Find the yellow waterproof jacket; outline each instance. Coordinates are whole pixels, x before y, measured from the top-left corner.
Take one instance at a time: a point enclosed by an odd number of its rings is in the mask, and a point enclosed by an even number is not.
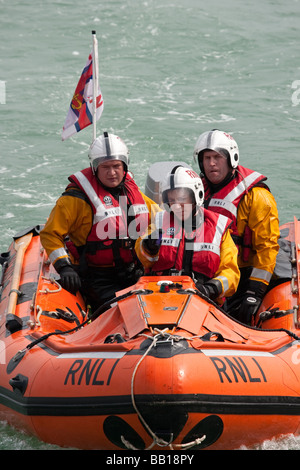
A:
[[[240,236],[244,234],[245,228],[247,224],[251,230],[252,246],[250,252],[248,261],[244,261],[241,253],[239,253],[238,262],[240,268],[247,267],[252,267],[250,278],[252,280],[263,282],[264,284],[268,285],[273,273],[275,267],[277,254],[279,249],[278,240],[280,235],[278,213],[276,202],[272,194],[267,189],[260,187],[255,187],[245,195],[238,208],[237,217],[237,229]]]
[[[67,235],[77,248],[85,245],[87,237],[92,227],[93,215],[91,205],[82,197],[78,197],[66,195],[62,195],[57,201],[49,216],[44,228],[40,234],[41,242],[47,253],[54,267],[57,262],[57,266],[65,259],[70,259],[72,263],[79,263],[72,256],[72,254],[67,252],[65,248],[65,240]],[[146,196],[140,191],[149,211],[150,216],[154,218],[156,213],[160,210],[159,206]],[[78,189],[78,195],[83,193]],[[71,191],[76,190],[72,187]]]
[[[223,235],[220,254],[220,265],[213,279],[216,279],[220,281],[222,286],[222,292],[219,298],[232,296],[236,292],[240,278],[240,273],[237,261],[237,255],[238,251],[236,246],[233,241],[229,229]],[[150,235],[156,228],[155,223],[150,224],[146,235],[137,239],[135,246],[135,250],[138,257],[144,267],[150,269],[157,260],[159,255],[152,256],[147,252],[142,243],[143,238]]]

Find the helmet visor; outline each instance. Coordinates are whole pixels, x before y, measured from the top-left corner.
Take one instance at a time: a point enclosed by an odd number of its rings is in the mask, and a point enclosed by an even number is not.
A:
[[[95,171],[96,171],[99,165],[107,161],[112,161],[114,160],[123,162],[125,166],[126,171],[127,170],[128,160],[128,156],[122,155],[114,155],[110,156],[105,156],[97,157],[92,161],[92,165]]]

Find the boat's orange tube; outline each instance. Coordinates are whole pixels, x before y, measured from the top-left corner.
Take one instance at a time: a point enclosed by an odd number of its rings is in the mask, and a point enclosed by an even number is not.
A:
[[[72,295],[60,287],[57,274],[49,263],[37,235],[32,237],[24,255],[20,276],[18,301],[13,315],[18,319],[7,328],[6,317],[17,256],[16,245],[11,245],[9,262],[2,279],[0,345],[0,418],[50,443],[85,449],[169,449],[182,450],[238,448],[242,445],[250,446],[279,435],[298,432],[300,408],[300,348],[298,321],[294,306],[298,304],[298,278],[280,283],[267,294],[256,319],[259,328],[252,328],[237,322],[216,305],[200,295],[190,277],[142,277],[136,285],[121,292],[106,311],[92,321],[87,318],[83,299]],[[289,236],[298,238],[298,222],[289,225]],[[169,289],[162,288],[162,282],[168,282]]]

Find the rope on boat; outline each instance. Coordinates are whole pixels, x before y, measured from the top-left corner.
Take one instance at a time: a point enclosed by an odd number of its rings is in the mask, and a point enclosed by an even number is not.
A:
[[[35,325],[40,326],[40,317],[43,311],[41,307],[38,304],[37,306],[37,312]]]
[[[175,448],[182,449],[186,450],[191,448],[202,443],[206,439],[206,435],[196,439],[188,443],[182,444],[172,444],[173,436],[172,433],[170,442],[165,441],[165,440],[158,437],[152,430],[141,414],[136,404],[134,393],[134,383],[136,374],[139,367],[142,362],[150,352],[156,345],[159,340],[166,337],[171,337],[171,334],[166,334],[167,328],[163,330],[159,330],[157,327],[153,329],[158,333],[153,337],[144,334],[142,335],[151,340],[151,342],[149,346],[141,358],[137,363],[134,369],[131,380],[131,398],[134,409],[143,425],[151,436],[153,440],[149,447],[144,450],[151,450],[156,444],[160,447],[168,447],[172,450]],[[141,450],[136,448],[128,441],[127,441],[122,434],[121,439],[123,443],[128,449],[135,450]],[[181,340],[186,340],[186,338],[179,336],[172,336],[172,340],[180,341]]]
[[[39,290],[39,293],[46,293],[44,294],[52,293],[56,293],[60,292],[62,288],[61,286],[54,278],[50,277],[49,279],[43,276],[42,275],[42,279],[47,280],[51,282],[51,284],[55,284],[57,287],[57,289],[55,290],[51,290],[47,288],[44,289],[46,290]]]

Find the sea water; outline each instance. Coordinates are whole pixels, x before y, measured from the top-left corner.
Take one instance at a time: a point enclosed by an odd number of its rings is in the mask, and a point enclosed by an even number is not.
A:
[[[104,111],[96,126],[98,134],[106,130],[122,137],[130,148],[130,167],[138,184],[144,189],[147,171],[151,163],[163,160],[185,161],[198,170],[192,159],[194,145],[200,133],[215,128],[231,132],[239,145],[241,164],[264,174],[277,201],[281,224],[287,222],[300,215],[299,180],[300,68],[299,31],[300,2],[296,0],[212,0],[208,2],[197,0],[105,0],[0,0],[0,251],[6,251],[12,235],[25,227],[44,223],[57,199],[64,190],[69,175],[88,166],[88,149],[92,141],[91,126],[62,143],[61,132],[75,88],[92,47],[92,30],[96,30],[99,46],[99,81],[104,100]],[[1,449],[27,449],[54,448],[0,423]],[[266,442],[259,448],[286,449],[299,449],[300,441],[295,435]]]

